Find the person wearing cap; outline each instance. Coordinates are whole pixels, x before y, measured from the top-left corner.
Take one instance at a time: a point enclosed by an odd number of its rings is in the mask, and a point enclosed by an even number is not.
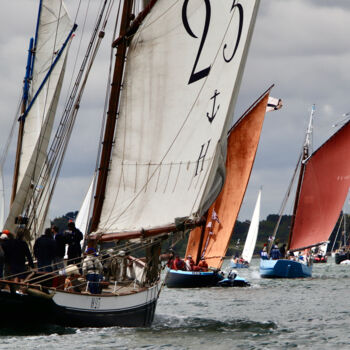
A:
[[[90,293],[95,294],[101,294],[100,286],[100,282],[102,278],[103,267],[100,261],[96,255],[96,250],[90,246],[85,252],[86,256],[83,262],[82,268],[83,274],[88,282],[88,289]]]
[[[34,254],[37,259],[37,263],[38,271],[49,272],[53,272],[52,263],[55,259],[56,253],[56,243],[52,235],[52,232],[50,228],[46,228],[43,235],[36,239],[34,246]]]
[[[8,239],[8,238],[7,234],[3,233],[0,236],[0,277],[2,280],[3,276],[3,271],[4,267],[5,255],[4,251],[2,247],[3,242]]]
[[[65,233],[68,245],[68,263],[71,264],[77,264],[79,265],[81,261],[81,254],[82,254],[80,241],[83,239],[83,235],[81,231],[75,227],[75,223],[70,221],[67,225],[68,229]]]

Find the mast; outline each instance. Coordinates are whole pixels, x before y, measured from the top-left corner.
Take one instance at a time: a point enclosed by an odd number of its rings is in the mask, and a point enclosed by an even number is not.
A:
[[[117,116],[120,97],[121,87],[124,68],[128,43],[126,39],[124,40],[120,40],[117,50],[113,77],[106,122],[102,149],[98,171],[98,175],[95,196],[91,227],[90,231],[93,232],[97,227],[99,222],[105,195],[106,185],[109,166],[112,149]],[[125,0],[124,3],[120,29],[120,37],[125,37],[131,21],[131,16],[133,0]]]
[[[306,134],[305,141],[303,147],[302,157],[301,161],[299,177],[294,205],[290,232],[288,242],[287,250],[289,250],[292,238],[292,236],[298,204],[300,193],[302,183],[305,170],[305,161],[308,159],[311,142],[312,131],[313,127],[313,121],[315,109],[315,105],[313,105],[311,110],[308,128]]]
[[[33,51],[34,39],[31,37],[29,46],[25,78],[24,77],[23,95],[21,109],[21,116],[19,119],[19,127],[17,143],[16,155],[14,169],[12,191],[10,204],[12,204],[14,200],[17,190],[19,169],[20,163],[20,157],[22,149],[23,133],[24,129],[24,125],[25,119],[21,117],[24,115],[26,108],[28,100],[28,94],[31,76],[32,72],[33,56]]]

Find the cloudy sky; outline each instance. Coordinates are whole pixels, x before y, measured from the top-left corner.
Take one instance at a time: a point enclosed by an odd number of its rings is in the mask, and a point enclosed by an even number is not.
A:
[[[263,186],[261,217],[265,218],[269,213],[277,213],[292,175],[303,140],[312,104],[316,104],[316,109],[313,140],[315,149],[325,141],[335,130],[331,125],[343,119],[341,115],[350,111],[350,41],[350,0],[261,0],[260,8],[244,74],[235,114],[236,119],[271,84],[276,84],[271,95],[283,99],[283,110],[267,114],[253,171],[240,215],[241,220],[250,219],[259,188]],[[106,69],[108,65],[108,50],[102,49],[98,62],[92,73],[92,81],[87,89],[65,161],[61,176],[51,208],[50,218],[59,216],[69,211],[78,209],[88,188],[95,164],[100,119],[103,107]],[[1,107],[0,116],[0,146],[5,143],[18,105],[26,62],[26,52],[30,36],[34,34],[38,0],[1,0],[0,23],[0,103]],[[6,199],[9,199],[10,178],[13,165],[10,160],[5,167],[5,181]],[[82,18],[78,18],[79,28],[75,40],[78,45],[84,27]],[[73,16],[79,0],[66,0]],[[100,4],[100,0],[90,0],[91,11]],[[9,159],[13,158],[14,147],[11,147]],[[69,56],[75,58],[75,50]],[[291,203],[286,211],[290,213]],[[345,205],[345,210],[349,213],[349,208]],[[110,40],[107,36],[106,47]],[[69,84],[69,75],[65,82]],[[84,0],[84,7],[89,2]]]

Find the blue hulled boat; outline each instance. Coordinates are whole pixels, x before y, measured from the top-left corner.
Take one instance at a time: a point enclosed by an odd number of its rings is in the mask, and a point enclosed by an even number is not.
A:
[[[350,178],[342,174],[350,174],[350,163],[347,159],[350,145],[350,121],[348,121],[322,145],[309,156],[311,140],[313,118],[316,106],[312,106],[310,118],[303,149],[283,203],[278,222],[274,231],[270,246],[270,250],[277,233],[278,226],[295,178],[299,167],[299,178],[297,186],[292,219],[287,249],[290,253],[308,251],[308,255],[311,248],[325,245],[328,241],[348,194],[350,183]],[[261,260],[260,267],[260,273],[262,277],[279,278],[293,278],[312,277],[312,266],[308,260],[298,261],[283,259],[277,260]]]
[[[312,264],[308,265],[302,262],[284,259],[274,260],[268,260],[260,259],[260,273],[261,277],[266,278],[304,278],[312,276]]]

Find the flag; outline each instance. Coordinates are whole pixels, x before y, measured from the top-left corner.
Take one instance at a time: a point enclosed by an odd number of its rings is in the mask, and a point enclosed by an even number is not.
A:
[[[214,220],[218,222],[220,224],[219,218],[218,217],[214,209],[213,208],[212,215],[212,220]]]
[[[269,97],[268,102],[266,109],[266,112],[277,110],[281,108],[282,108],[283,104],[281,99],[278,99],[273,97]]]

